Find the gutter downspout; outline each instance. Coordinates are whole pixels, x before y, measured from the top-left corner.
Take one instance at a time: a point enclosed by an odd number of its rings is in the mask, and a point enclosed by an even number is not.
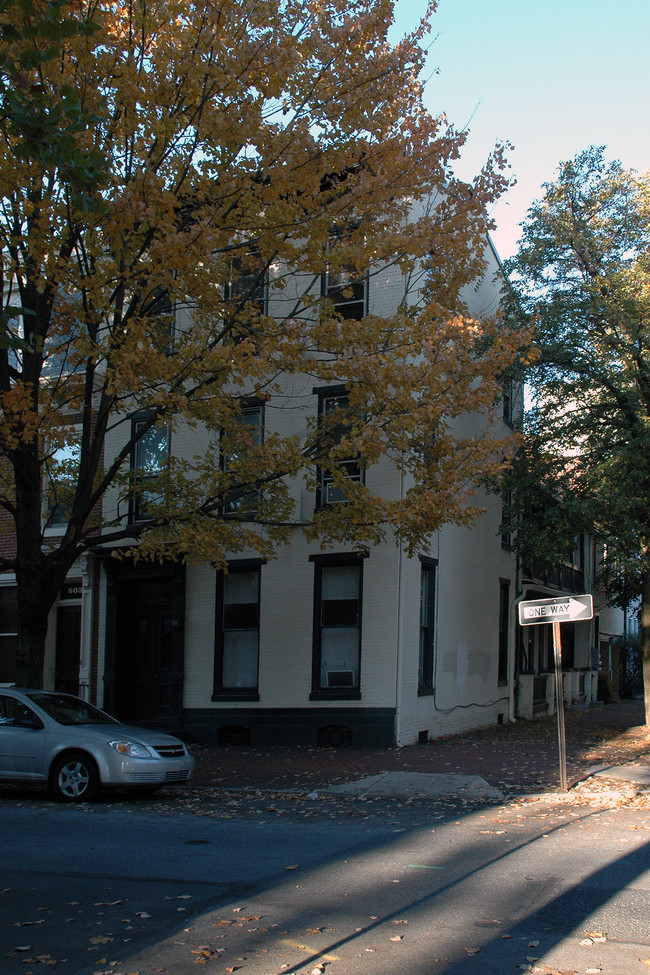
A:
[[[397,639],[396,654],[395,687],[395,717],[394,724],[396,745],[400,746],[401,734],[401,716],[402,674],[403,634],[403,550],[400,544],[398,551],[398,565],[397,618],[398,622],[396,638]],[[404,474],[400,471],[400,502],[403,502],[404,490]]]
[[[513,601],[512,641],[511,643],[513,659],[510,670],[512,674],[512,680],[510,684],[509,699],[509,721],[516,721],[517,713],[519,694],[518,678],[519,674],[518,635],[518,608],[520,603],[524,601],[527,594],[524,590],[522,584],[521,558],[517,553],[516,562],[516,590],[519,594]]]

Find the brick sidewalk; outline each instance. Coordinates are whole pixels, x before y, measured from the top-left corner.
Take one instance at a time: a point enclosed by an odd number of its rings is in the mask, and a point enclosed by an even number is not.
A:
[[[503,783],[526,790],[544,787],[557,787],[559,783],[557,718],[550,716],[465,733],[399,749],[376,749],[285,747],[261,748],[192,746],[197,768],[192,785],[231,788],[311,790],[387,771],[479,774],[494,786]],[[644,723],[644,708],[641,699],[582,710],[567,710],[565,714],[567,769],[569,779],[578,777],[594,766],[620,764],[636,761],[650,763],[650,729]]]

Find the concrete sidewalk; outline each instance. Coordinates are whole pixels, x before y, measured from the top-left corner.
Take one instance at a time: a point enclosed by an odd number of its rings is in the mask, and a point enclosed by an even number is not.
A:
[[[365,796],[454,796],[496,798],[503,793],[558,790],[560,781],[556,716],[549,716],[530,721],[518,721],[396,749],[377,749],[286,747],[192,747],[197,763],[193,785],[235,789],[250,789]],[[650,730],[645,724],[644,702],[637,700],[565,712],[567,775],[570,785],[591,776],[650,785]]]
[[[483,777],[474,775],[395,772],[388,772],[380,775],[369,776],[348,783],[319,789],[320,793],[328,795],[346,795],[374,797],[400,797],[404,798],[451,797],[474,799],[502,799],[505,791],[490,785]],[[634,765],[630,766],[607,766],[595,768],[589,775],[637,784],[645,788],[650,787],[650,765]]]
[[[626,766],[607,766],[594,770],[593,775],[608,778],[635,783],[646,787],[650,787],[650,765],[631,764]]]
[[[502,797],[502,791],[488,784],[486,780],[479,776],[448,773],[388,772],[382,774],[366,777],[344,784],[332,786],[319,790],[324,795],[347,795],[375,797],[392,797],[415,798],[455,796],[475,799],[479,798],[498,799]]]

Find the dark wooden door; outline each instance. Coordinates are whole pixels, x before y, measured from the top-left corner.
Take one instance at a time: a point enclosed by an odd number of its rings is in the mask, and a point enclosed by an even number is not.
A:
[[[182,577],[176,572],[162,570],[142,575],[128,573],[118,581],[114,658],[114,713],[120,720],[155,727],[180,728],[182,713],[183,661],[183,596]]]
[[[55,691],[78,694],[79,688],[80,653],[81,635],[81,605],[59,605],[57,609],[55,658]]]

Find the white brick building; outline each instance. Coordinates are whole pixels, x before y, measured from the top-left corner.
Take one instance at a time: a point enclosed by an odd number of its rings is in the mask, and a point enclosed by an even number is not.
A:
[[[53,611],[45,671],[45,685],[79,691],[126,721],[163,726],[207,743],[401,745],[532,714],[553,705],[545,627],[529,627],[524,640],[516,624],[516,600],[559,591],[554,581],[524,577],[514,553],[500,538],[501,502],[497,496],[483,495],[484,514],[471,529],[447,525],[436,534],[427,550],[410,558],[389,540],[362,553],[344,545],[324,550],[306,541],[300,530],[268,563],[245,551],[231,558],[227,576],[209,566],[152,565],[113,560],[100,546],[70,573],[68,586]],[[281,396],[250,406],[250,421],[269,433],[302,432],[307,416],[316,417],[345,392],[305,379],[300,388],[302,409],[285,410]],[[568,700],[589,702],[596,696],[596,622],[572,625],[565,687]],[[404,282],[395,268],[374,276],[363,294],[352,294],[366,312],[388,314],[404,295]],[[486,277],[465,295],[471,314],[480,317],[498,309],[497,258],[490,249]],[[397,470],[385,459],[367,472],[367,482],[377,493],[397,497],[404,486]],[[298,481],[291,487],[306,518],[324,498],[336,503],[336,488],[323,476],[316,494]],[[177,456],[201,452],[201,431],[176,430],[168,447]],[[104,514],[125,516],[117,490],[105,498]],[[504,404],[503,434],[508,432],[510,412],[521,409],[521,391]],[[290,285],[270,305],[294,300]],[[591,585],[594,579],[583,573],[576,583]],[[617,622],[608,617],[605,629],[615,633]]]

